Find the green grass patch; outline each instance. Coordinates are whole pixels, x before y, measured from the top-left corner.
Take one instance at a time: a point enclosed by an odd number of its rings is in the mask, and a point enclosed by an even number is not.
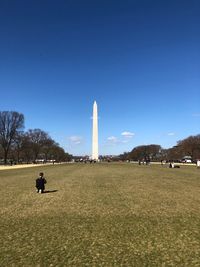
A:
[[[15,266],[119,266],[200,266],[200,171],[194,167],[188,167],[184,166],[179,169],[171,169],[160,166],[140,166],[132,164],[117,163],[109,164],[74,164],[56,165],[23,169],[0,171],[0,267]],[[35,179],[40,171],[44,172],[47,182],[46,189],[49,193],[37,194],[35,190]]]

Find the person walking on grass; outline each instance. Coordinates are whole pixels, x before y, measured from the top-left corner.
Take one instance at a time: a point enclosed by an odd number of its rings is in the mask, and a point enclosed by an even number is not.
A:
[[[44,193],[45,187],[46,182],[47,184],[46,178],[45,180],[44,175],[42,171],[41,173],[40,171],[39,176],[36,180],[36,183],[37,193]]]

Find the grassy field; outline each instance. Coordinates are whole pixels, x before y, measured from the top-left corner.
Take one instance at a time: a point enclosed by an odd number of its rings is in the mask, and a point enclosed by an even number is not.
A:
[[[141,266],[200,266],[200,170],[193,167],[182,167],[178,169],[172,169],[160,166],[146,166],[124,163],[113,164],[74,164],[56,165],[32,168],[0,171],[0,267],[33,266]],[[47,193],[38,195],[35,191],[35,179],[40,171],[44,172],[48,182],[46,186]]]

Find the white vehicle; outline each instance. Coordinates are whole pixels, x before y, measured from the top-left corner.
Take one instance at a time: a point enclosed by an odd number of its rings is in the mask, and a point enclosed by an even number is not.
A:
[[[182,163],[192,163],[192,159],[190,158],[186,158],[186,157],[182,159]]]

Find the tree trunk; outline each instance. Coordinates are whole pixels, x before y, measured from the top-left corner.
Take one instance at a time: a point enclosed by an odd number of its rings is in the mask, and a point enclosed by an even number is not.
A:
[[[8,164],[7,163],[8,151],[7,149],[4,149],[4,165]]]

